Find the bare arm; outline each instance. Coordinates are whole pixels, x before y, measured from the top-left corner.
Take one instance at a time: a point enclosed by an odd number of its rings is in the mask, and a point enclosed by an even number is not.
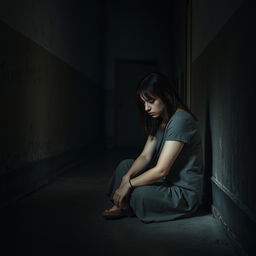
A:
[[[139,168],[139,167],[143,166],[142,161],[137,158],[133,165],[128,172],[128,176],[123,176],[122,182],[120,186],[116,191],[113,197],[114,203],[120,208],[122,204],[123,198],[127,196],[131,190],[130,182],[133,187],[137,187],[145,185],[151,184],[162,178],[166,176],[170,170],[171,167],[184,146],[184,142],[174,141],[166,141],[164,145],[163,149],[161,153],[156,166],[144,172],[138,176],[131,179],[130,180],[129,176],[130,174],[130,178]]]
[[[129,179],[133,177],[145,168],[150,162],[154,153],[156,146],[156,138],[152,136],[149,136],[142,152],[136,159],[124,177]]]
[[[174,141],[166,141],[156,166],[152,168],[138,176],[130,180],[133,187],[136,187],[151,184],[162,178],[166,176],[170,170],[171,167],[184,146],[184,142]]]
[[[123,177],[121,183],[119,187],[115,192],[114,197],[113,195],[114,204],[121,208],[124,197],[128,196],[129,192],[130,192],[131,188],[129,181],[129,180],[144,169],[150,162],[155,151],[156,145],[156,138],[153,136],[148,136],[146,143],[142,152],[136,159],[128,171]]]

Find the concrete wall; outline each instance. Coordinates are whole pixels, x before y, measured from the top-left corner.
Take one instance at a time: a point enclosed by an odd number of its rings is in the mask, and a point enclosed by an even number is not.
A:
[[[207,176],[212,179],[213,211],[216,217],[220,218],[226,226],[230,234],[241,243],[250,256],[255,249],[256,208],[255,199],[255,173],[254,169],[255,125],[254,119],[255,77],[255,61],[256,55],[254,35],[254,30],[256,23],[254,16],[253,5],[251,1],[245,1],[241,5],[240,1],[217,1],[213,8],[213,1],[193,1],[193,46],[192,81],[192,108],[199,118],[203,136],[205,159],[205,168]],[[209,180],[206,185],[211,186]]]
[[[211,1],[199,0],[192,0],[192,21],[193,19],[192,26],[193,35],[192,42],[192,60],[194,61],[198,57],[199,57],[222,28],[224,24],[228,21],[233,14],[240,6],[243,2],[243,0],[224,0],[226,1],[220,0]]]
[[[188,0],[180,0],[178,1],[172,1],[172,11],[171,15],[172,19],[172,38],[173,36],[172,43],[173,47],[172,66],[172,74],[174,82],[177,86],[177,90],[180,96],[183,100],[185,102],[189,105],[187,98],[187,79],[186,79],[188,71],[187,70],[187,57],[189,54],[187,47],[187,38],[188,30],[187,32],[188,22],[188,12],[191,12],[188,7]]]
[[[105,124],[105,130],[107,138],[106,142],[108,146],[114,146],[115,134],[115,121],[116,119],[115,110],[118,106],[114,105],[116,101],[115,97],[116,77],[116,67],[118,60],[126,61],[149,62],[158,62],[158,69],[170,77],[172,73],[172,39],[171,32],[172,30],[171,1],[161,0],[156,3],[155,1],[141,0],[124,1],[110,0],[107,4],[106,41],[105,85],[106,93],[105,103],[106,107]],[[128,136],[132,136],[128,129],[123,131]],[[127,76],[133,76],[127,69]],[[130,86],[137,86],[137,83]],[[123,79],[128,79],[124,77]]]
[[[172,41],[173,49],[174,53],[172,58],[173,68],[173,72],[174,80],[178,82],[182,75],[184,76],[185,69],[186,65],[186,24],[187,26],[186,19],[187,19],[186,14],[187,16],[186,9],[187,5],[186,0],[181,0],[179,1],[173,1],[172,6],[172,11],[171,13],[173,37]]]
[[[0,19],[14,29],[33,41],[53,55],[65,62],[73,68],[84,74],[91,80],[96,83],[101,83],[98,71],[102,66],[102,46],[104,46],[104,41],[101,40],[102,32],[102,21],[104,18],[104,1],[99,0],[93,1],[71,0],[25,0],[21,1],[17,0],[2,0],[0,7]]]
[[[28,1],[20,1],[1,1],[0,16],[0,31],[1,35],[0,48],[0,80],[1,118],[1,146],[0,159],[1,167],[0,172],[1,204],[28,192],[46,182],[59,172],[64,170],[64,166],[80,155],[72,153],[81,150],[89,150],[98,145],[102,96],[101,87],[103,68],[100,63],[103,49],[103,7],[96,1]],[[80,154],[83,159],[86,155]],[[84,11],[85,15],[80,15]]]

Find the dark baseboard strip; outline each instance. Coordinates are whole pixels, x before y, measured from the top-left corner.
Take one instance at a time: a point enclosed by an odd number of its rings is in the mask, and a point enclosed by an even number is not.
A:
[[[236,251],[239,256],[248,256],[248,255],[245,251],[241,245],[238,241],[235,234],[233,232],[228,226],[223,219],[223,218],[220,213],[217,209],[217,208],[212,205],[212,213],[215,218],[223,228],[226,234],[229,238],[232,243],[232,244]]]
[[[255,213],[252,212],[241,200],[228,189],[222,184],[214,177],[211,177],[211,181],[215,183],[215,185],[225,193],[241,210],[242,211],[255,223],[256,223],[256,217]]]
[[[63,153],[57,156],[42,160],[17,169],[0,175],[0,209],[3,208],[35,191],[43,186],[48,184],[51,182],[62,173],[72,168],[73,168],[86,161],[90,161],[92,157],[94,152],[92,147],[87,147],[91,150],[85,149],[81,149]]]
[[[215,217],[221,224],[226,232],[228,236],[231,240],[236,250],[239,255],[244,256],[249,255],[247,256],[255,255],[256,247],[256,223],[251,220],[245,212],[242,211],[240,207],[236,205],[232,199],[220,188],[215,184],[217,183],[212,182],[213,196],[213,201],[212,212]]]

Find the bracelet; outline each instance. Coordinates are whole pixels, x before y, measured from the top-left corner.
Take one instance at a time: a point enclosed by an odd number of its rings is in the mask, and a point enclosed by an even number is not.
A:
[[[131,183],[131,179],[129,179],[129,183],[132,189],[134,189],[134,188]]]

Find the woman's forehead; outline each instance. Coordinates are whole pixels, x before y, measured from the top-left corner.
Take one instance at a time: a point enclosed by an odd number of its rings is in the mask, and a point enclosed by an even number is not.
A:
[[[143,92],[140,93],[140,98],[144,101],[148,101],[148,100],[157,98],[157,97],[151,94],[147,93],[146,94]]]

